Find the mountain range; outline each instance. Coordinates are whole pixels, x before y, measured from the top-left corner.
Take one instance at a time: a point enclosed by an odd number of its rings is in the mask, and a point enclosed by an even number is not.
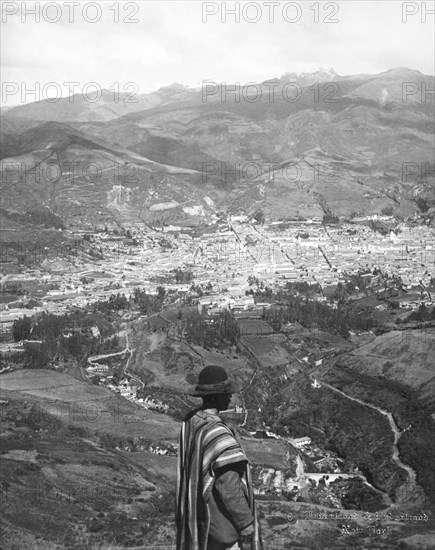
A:
[[[420,211],[419,198],[424,200],[425,208],[434,205],[433,187],[434,119],[434,77],[407,68],[398,68],[378,74],[341,76],[331,69],[310,73],[290,73],[253,85],[204,83],[202,88],[190,88],[176,83],[136,97],[103,90],[99,102],[89,102],[80,94],[54,102],[40,101],[2,111],[1,145],[2,217],[7,228],[22,215],[27,219],[51,219],[46,227],[51,227],[54,215],[63,227],[85,223],[77,212],[86,210],[87,220],[118,223],[125,219],[149,222],[161,211],[172,224],[193,225],[209,222],[217,212],[252,215],[261,209],[267,219],[320,216],[326,213],[345,217],[378,213],[386,208],[404,218]]]

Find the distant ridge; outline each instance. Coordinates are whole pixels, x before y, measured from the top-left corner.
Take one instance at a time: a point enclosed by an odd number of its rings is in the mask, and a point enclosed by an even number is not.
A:
[[[86,102],[79,94],[55,103],[40,102],[16,107],[2,114],[1,143],[2,207],[5,213],[29,213],[49,209],[67,226],[71,211],[68,205],[83,206],[91,220],[108,209],[118,217],[149,221],[156,209],[165,208],[165,221],[174,225],[210,223],[219,212],[252,215],[260,209],[269,220],[293,217],[321,217],[326,213],[338,217],[377,214],[385,209],[402,218],[433,208],[434,95],[421,93],[434,89],[434,77],[402,66],[374,75],[341,76],[332,69],[320,69],[311,73],[288,72],[280,78],[264,82],[247,94],[242,85],[232,94],[226,95],[226,84],[211,86],[212,92],[205,100],[200,90],[173,83],[154,92],[140,96],[137,103],[115,103],[111,90],[105,90],[99,103]],[[32,183],[27,175],[40,163],[48,163],[62,173],[55,182]],[[26,168],[21,180],[10,186],[7,171],[11,162]],[[90,163],[101,168],[101,175],[95,181],[82,173]],[[287,79],[294,79],[293,98],[285,95]],[[80,173],[71,177],[70,162],[76,162]],[[129,198],[121,203],[113,198],[117,193]]]

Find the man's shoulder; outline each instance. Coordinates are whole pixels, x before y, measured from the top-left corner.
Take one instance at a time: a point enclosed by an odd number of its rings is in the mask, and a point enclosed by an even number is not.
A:
[[[234,432],[229,428],[221,418],[217,415],[208,411],[205,411],[201,409],[195,409],[187,414],[184,420],[185,424],[192,425],[197,427],[201,426],[204,430],[208,431],[214,429],[219,429],[223,432],[226,432],[230,435],[234,436]]]
[[[199,420],[198,413],[201,410],[199,409],[194,409],[190,411],[189,411],[184,418],[183,421],[185,423],[196,420],[195,419],[195,417],[198,417]]]

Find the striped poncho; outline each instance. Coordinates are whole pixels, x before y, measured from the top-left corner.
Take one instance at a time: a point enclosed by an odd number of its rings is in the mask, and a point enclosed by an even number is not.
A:
[[[210,516],[209,503],[211,497],[215,476],[214,469],[223,467],[235,462],[245,462],[247,466],[242,481],[246,486],[249,505],[255,518],[254,525],[255,529],[254,548],[260,550],[261,546],[258,525],[256,517],[253,491],[248,461],[232,430],[213,412],[206,410],[198,410],[192,412],[183,422],[179,439],[179,452],[177,478],[176,511],[177,533],[176,550],[206,550],[210,524]]]

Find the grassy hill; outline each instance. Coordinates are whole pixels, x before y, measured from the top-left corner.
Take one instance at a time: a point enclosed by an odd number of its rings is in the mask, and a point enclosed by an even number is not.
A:
[[[433,367],[433,359],[435,351],[435,332],[433,328],[428,327],[422,330],[391,331],[381,335],[371,342],[359,347],[340,359],[340,363],[345,364],[347,369],[374,377],[381,377],[388,380],[398,382],[415,390],[421,400],[433,398],[435,390],[435,375]]]
[[[173,493],[176,473],[176,457],[155,455],[151,448],[176,441],[181,415],[199,401],[184,394],[204,363],[222,364],[241,382],[249,381],[258,365],[231,346],[225,350],[207,349],[175,339],[166,333],[151,332],[140,319],[135,325],[129,344],[135,351],[129,368],[145,382],[144,392],[169,404],[169,414],[161,414],[142,409],[104,388],[82,382],[64,373],[48,370],[24,370],[3,374],[0,398],[8,402],[2,405],[1,497],[9,502],[3,513],[3,543],[6,548],[48,550],[110,549],[110,542],[122,549],[172,543],[174,539]],[[274,430],[287,430],[293,437],[308,435],[315,441],[359,465],[371,482],[392,495],[402,481],[403,472],[390,462],[392,437],[386,418],[372,410],[350,402],[324,388],[313,389],[307,376],[285,367],[260,367],[248,390],[237,396],[249,410],[248,429],[256,429],[265,419]],[[316,498],[322,498],[319,488],[309,503],[259,500],[258,507],[267,548],[282,550],[295,546],[315,550],[320,543],[326,548],[370,548],[374,542],[368,530],[375,520],[365,512],[354,511],[348,524],[363,531],[360,537],[340,532],[340,521],[314,521],[312,515],[331,510],[318,505]],[[230,417],[229,422],[238,430],[257,477],[260,467],[272,468],[296,475],[296,458],[302,455],[279,440],[254,439]],[[391,521],[389,532],[376,537],[376,548],[389,549],[402,538],[418,535],[425,537],[430,526]],[[327,334],[320,334],[308,344],[320,349],[328,339]],[[397,509],[418,513],[420,508],[408,504]],[[304,457],[305,471],[312,471],[314,464]],[[349,344],[336,338],[336,344],[348,349]],[[425,513],[432,518],[431,506],[425,503]],[[408,447],[403,449],[403,460],[408,460]],[[245,338],[249,338],[249,326],[244,326]],[[268,334],[268,327],[262,322],[262,331]],[[415,443],[415,434],[410,430],[411,441]]]
[[[167,512],[175,475],[174,458],[160,456],[158,468],[153,454],[147,450],[138,454],[147,457],[143,462],[131,460],[131,454],[117,449],[107,441],[122,445],[139,438],[144,441],[157,442],[163,434],[174,441],[178,430],[176,424],[170,417],[155,414],[137,407],[103,388],[83,383],[62,373],[42,370],[38,371],[19,371],[2,380],[1,399],[8,401],[2,405],[2,437],[1,474],[2,501],[9,503],[2,515],[3,532],[2,541],[3,548],[46,548],[50,542],[61,544],[61,548],[90,548],[93,543],[107,547],[110,541],[116,540],[126,546],[144,544],[148,535],[150,541],[165,540],[171,530]],[[159,516],[158,523],[150,521]]]

